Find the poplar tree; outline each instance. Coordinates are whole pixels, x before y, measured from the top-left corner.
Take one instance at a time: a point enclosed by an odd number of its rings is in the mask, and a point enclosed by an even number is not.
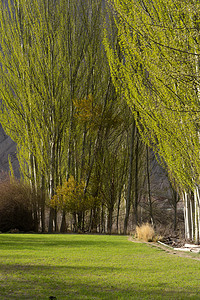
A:
[[[8,135],[17,143],[19,161],[24,179],[29,181],[33,190],[43,194],[44,189],[49,199],[53,196],[56,187],[66,177],[66,173],[70,173],[70,163],[71,155],[67,155],[72,150],[71,137],[72,138],[74,106],[73,102],[75,98],[87,96],[90,91],[91,84],[87,80],[91,77],[93,65],[88,67],[86,60],[90,60],[91,46],[96,44],[90,42],[96,38],[98,22],[95,22],[101,14],[101,1],[43,0],[39,1],[17,0],[12,1],[8,0],[8,5],[1,1],[0,6],[0,40],[1,50],[0,55],[1,67],[0,71],[1,81],[0,89],[1,105],[1,113],[0,120]],[[44,198],[42,204],[36,203],[35,216],[37,222],[39,208],[43,217],[43,227],[44,225]],[[56,214],[51,208],[49,227],[51,232],[53,229],[52,217]]]
[[[185,206],[185,230],[186,238],[198,242],[200,238],[200,200],[199,196],[200,172],[199,117],[199,69],[200,65],[199,14],[200,4],[196,1],[143,1],[136,0],[128,1],[109,0],[111,7],[114,12],[115,23],[118,30],[118,40],[124,59],[120,61],[118,53],[109,40],[109,33],[105,31],[105,45],[113,79],[116,89],[122,91],[129,105],[133,108],[136,122],[144,141],[163,159],[163,165],[167,165],[167,169],[172,179],[181,190]]]

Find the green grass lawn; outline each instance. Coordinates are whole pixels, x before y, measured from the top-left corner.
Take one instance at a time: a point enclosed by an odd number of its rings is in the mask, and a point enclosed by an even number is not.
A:
[[[55,296],[59,299],[200,299],[200,261],[187,258],[177,257],[177,255],[169,254],[162,250],[150,247],[146,244],[129,242],[127,237],[123,236],[87,235],[46,235],[0,234],[0,299],[47,299],[51,296]]]

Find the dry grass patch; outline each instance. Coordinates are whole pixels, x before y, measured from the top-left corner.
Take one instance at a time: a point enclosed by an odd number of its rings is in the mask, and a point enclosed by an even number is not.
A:
[[[145,223],[145,224],[140,225],[142,226],[137,226],[136,229],[136,237],[140,240],[142,240],[147,242],[151,242],[155,239],[156,235],[155,237],[155,232],[153,228],[149,223]]]

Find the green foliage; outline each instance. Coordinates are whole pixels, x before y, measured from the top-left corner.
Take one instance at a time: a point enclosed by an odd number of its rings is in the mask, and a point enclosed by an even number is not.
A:
[[[121,52],[125,60],[121,59],[115,46],[110,43],[107,31],[105,35],[105,45],[111,69],[113,80],[118,91],[122,91],[129,105],[138,112],[135,116],[142,137],[164,160],[171,175],[175,178],[178,185],[185,189],[190,188],[194,189],[194,185],[199,183],[200,166],[199,153],[199,125],[198,121],[199,107],[199,31],[197,22],[199,7],[198,2],[174,1],[157,1],[153,2],[145,1],[117,1],[110,1],[116,11],[115,22],[118,32],[118,39]]]
[[[126,1],[110,0],[111,8],[115,11],[114,21],[118,31],[118,44],[113,43],[109,38],[110,30],[106,27],[104,41],[113,81],[118,92],[122,92],[127,102],[132,109],[142,138],[159,156],[170,177],[182,194],[185,205],[185,213],[186,237],[198,242],[200,238],[200,209],[199,198],[200,176],[200,132],[199,123],[200,101],[200,87],[199,83],[200,69],[199,9],[200,5],[197,1],[165,1],[161,0],[155,1]]]
[[[82,140],[83,128],[81,118],[88,120],[87,110],[82,110],[78,120],[75,115],[76,107],[74,99],[89,99],[95,107],[95,112],[92,118],[90,132],[93,136],[87,143],[91,143],[102,122],[101,117],[103,104],[107,99],[107,88],[110,77],[108,64],[104,58],[105,54],[101,44],[102,34],[102,3],[98,0],[82,0],[76,1],[66,0],[56,1],[52,0],[44,1],[36,1],[14,0],[9,2],[8,8],[2,1],[0,5],[0,38],[1,50],[0,55],[1,63],[0,76],[1,80],[0,89],[1,104],[0,115],[0,121],[9,136],[17,143],[18,154],[22,176],[35,192],[43,190],[49,199],[53,196],[56,186],[60,184],[71,175],[77,174],[78,179],[85,179],[86,173],[90,167],[86,164],[90,158],[88,154],[90,150],[87,144],[87,154],[83,153]],[[42,202],[38,203],[38,209],[42,208],[44,213],[44,196]],[[82,160],[80,167],[75,170],[75,166],[79,166],[78,161]],[[84,132],[86,139],[88,127]]]
[[[122,84],[121,75],[131,83],[132,79],[124,68],[122,57],[125,52],[122,48],[122,40],[117,38],[115,25],[107,23],[108,34],[114,48],[106,47],[107,52],[114,50],[114,56],[109,56],[113,63],[117,63],[117,70],[111,69],[112,75],[116,72],[112,82],[109,66],[103,45],[103,22],[112,19],[105,10],[104,1],[98,0],[35,0],[31,1],[23,0],[9,1],[9,8],[5,7],[4,1],[0,2],[0,43],[2,51],[0,55],[2,68],[0,70],[0,95],[1,99],[0,120],[6,131],[17,144],[18,154],[22,176],[30,186],[33,192],[40,196],[40,200],[34,206],[34,214],[42,219],[43,228],[45,232],[45,201],[51,199],[49,230],[57,229],[56,211],[52,207],[62,210],[71,212],[78,215],[78,222],[83,224],[88,221],[90,229],[98,224],[98,230],[105,230],[104,221],[107,217],[112,228],[114,210],[118,204],[118,215],[120,208],[120,203],[125,202],[128,186],[133,186],[134,177],[128,182],[128,173],[134,173],[134,166],[128,169],[132,115],[122,98],[122,94],[127,100],[126,86]],[[144,184],[143,173],[144,174],[142,146],[137,148],[141,158],[135,160],[139,166],[139,170],[136,175],[143,179],[138,181],[141,188]],[[142,135],[148,134],[150,129],[149,122],[145,128],[145,118],[141,117],[140,122]],[[91,216],[81,214],[90,209]],[[74,190],[67,194],[63,187]],[[71,175],[75,178],[64,183],[65,179],[69,179]],[[56,196],[52,198],[56,189],[60,184]],[[130,197],[134,196],[134,188],[132,188]],[[148,107],[147,102],[151,102],[145,98],[145,106]],[[131,91],[129,100],[134,98]],[[136,67],[135,59],[131,64]],[[115,91],[113,83],[117,82]]]
[[[62,181],[65,176],[67,167],[66,165],[68,149],[66,145],[71,137],[70,127],[73,117],[74,105],[72,101],[76,98],[85,98],[91,91],[91,68],[95,67],[102,54],[97,57],[96,48],[100,40],[95,38],[95,34],[99,34],[98,24],[101,18],[101,6],[98,1],[70,1],[66,0],[56,1],[36,1],[13,0],[9,2],[9,8],[5,7],[4,3],[0,2],[0,23],[1,27],[0,38],[1,50],[0,54],[1,62],[0,76],[1,78],[0,93],[2,101],[0,115],[0,120],[8,135],[18,144],[18,156],[23,177],[37,189],[37,185],[41,184],[41,177],[45,176],[45,187],[50,187],[48,193],[52,196],[55,185]],[[106,76],[95,74],[93,78],[93,86],[98,79],[99,84],[106,81]]]

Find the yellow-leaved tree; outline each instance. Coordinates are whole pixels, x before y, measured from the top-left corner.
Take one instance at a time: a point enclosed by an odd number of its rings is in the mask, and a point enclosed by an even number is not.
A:
[[[78,229],[80,230],[82,226],[82,216],[84,213],[92,208],[95,203],[96,206],[96,199],[88,194],[84,193],[85,183],[82,179],[79,183],[76,181],[73,176],[70,176],[68,180],[64,182],[62,186],[58,186],[55,194],[52,198],[50,202],[50,206],[61,211],[63,211],[68,212],[72,214],[74,218],[74,224],[75,228],[73,229],[77,230],[77,218],[78,220]]]

